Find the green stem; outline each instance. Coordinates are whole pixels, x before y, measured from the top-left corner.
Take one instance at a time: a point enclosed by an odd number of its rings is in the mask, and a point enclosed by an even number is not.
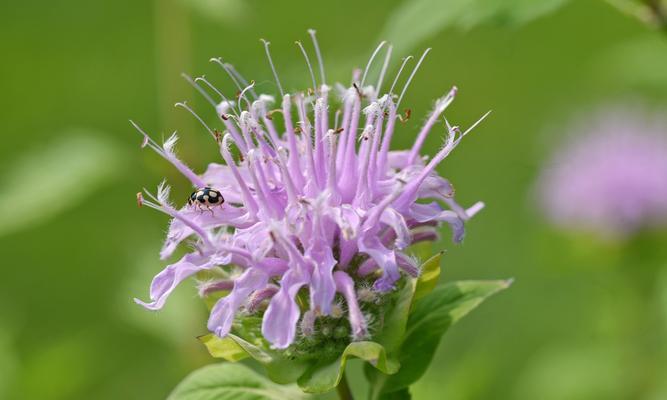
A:
[[[349,386],[345,372],[343,372],[343,374],[339,383],[337,387],[336,387],[338,395],[340,400],[353,400],[353,396],[351,390]]]

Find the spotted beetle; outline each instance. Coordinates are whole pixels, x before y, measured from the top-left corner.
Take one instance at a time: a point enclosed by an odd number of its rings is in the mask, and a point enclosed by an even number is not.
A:
[[[204,187],[196,190],[191,194],[188,200],[188,205],[194,205],[201,209],[202,205],[204,207],[213,213],[211,206],[221,206],[225,202],[224,198],[220,192],[210,187]]]

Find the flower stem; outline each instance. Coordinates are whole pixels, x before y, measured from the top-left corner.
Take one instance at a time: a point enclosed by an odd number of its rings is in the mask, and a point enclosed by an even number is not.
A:
[[[353,400],[353,396],[351,390],[349,386],[345,372],[343,372],[343,374],[339,383],[336,389],[340,400]]]

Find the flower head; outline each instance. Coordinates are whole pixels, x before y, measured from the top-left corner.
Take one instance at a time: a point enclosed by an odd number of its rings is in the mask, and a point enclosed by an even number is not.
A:
[[[541,175],[539,189],[543,209],[552,222],[562,227],[598,233],[603,236],[626,236],[640,229],[667,223],[667,121],[619,108],[609,108],[569,129],[575,133],[571,140],[556,152]]]
[[[439,224],[450,224],[456,243],[462,241],[465,222],[484,206],[480,202],[465,210],[454,201],[454,187],[435,170],[466,134],[440,117],[456,95],[456,87],[437,102],[410,149],[397,151],[389,150],[399,116],[399,106],[408,84],[398,97],[393,93],[397,78],[388,93],[380,95],[391,52],[390,46],[377,83],[367,85],[367,73],[383,42],[373,54],[363,74],[356,73],[352,86],[327,86],[315,35],[311,32],[321,73],[318,83],[305,50],[299,42],[311,73],[313,86],[305,92],[285,94],[270,57],[268,41],[264,45],[281,96],[276,107],[274,97],[256,94],[253,83],[248,84],[231,66],[213,58],[239,86],[240,96],[232,102],[204,78],[187,79],[213,105],[224,132],[212,129],[184,103],[178,103],[196,116],[215,140],[225,164],[211,163],[201,175],[194,172],[174,154],[175,134],[161,146],[136,126],[144,136],[144,145],[154,149],[176,167],[197,188],[209,187],[224,195],[225,204],[207,209],[188,205],[178,209],[170,203],[168,186],[162,184],[151,200],[140,198],[140,203],[167,213],[172,219],[160,257],[169,258],[180,243],[191,237],[194,250],[159,273],[150,286],[150,302],[136,301],[150,310],[160,309],[171,292],[183,280],[206,270],[208,279],[199,286],[204,297],[219,292],[225,293],[212,307],[207,328],[222,338],[230,332],[239,316],[252,314],[261,316],[261,334],[274,348],[285,349],[299,339],[311,344],[313,335],[331,336],[346,341],[368,338],[382,319],[382,308],[403,275],[418,276],[418,263],[406,251],[415,242],[436,239]],[[435,129],[445,131],[445,144],[430,159],[420,154],[426,136]],[[407,81],[412,79],[422,57]]]

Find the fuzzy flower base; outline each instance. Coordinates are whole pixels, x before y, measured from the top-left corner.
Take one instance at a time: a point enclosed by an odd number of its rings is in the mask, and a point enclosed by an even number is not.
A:
[[[472,127],[463,133],[440,116],[455,98],[456,87],[435,102],[435,106],[409,149],[397,151],[389,150],[397,124],[401,99],[428,49],[416,65],[398,97],[393,91],[409,58],[405,60],[387,93],[380,94],[392,51],[389,46],[377,83],[368,86],[368,71],[384,43],[376,49],[363,72],[355,71],[351,87],[327,85],[316,36],[310,31],[321,73],[317,83],[306,50],[298,43],[307,63],[314,84],[306,92],[285,93],[272,64],[267,41],[264,46],[281,96],[277,109],[271,96],[258,94],[233,67],[213,58],[239,87],[239,96],[232,102],[205,78],[186,79],[211,103],[223,131],[212,128],[183,102],[178,104],[196,116],[214,140],[225,164],[211,163],[202,175],[194,172],[174,154],[175,134],[161,146],[135,125],[144,136],[144,146],[150,146],[178,169],[196,189],[190,203],[179,209],[169,201],[169,186],[161,183],[156,194],[137,195],[140,203],[168,214],[172,219],[161,254],[165,260],[187,239],[193,250],[158,274],[150,286],[150,301],[136,301],[151,311],[161,309],[170,293],[184,280],[195,275],[202,279],[199,289],[202,296],[213,300],[207,328],[220,338],[236,332],[297,357],[336,357],[349,342],[366,340],[381,332],[387,307],[396,300],[397,289],[406,284],[402,276],[418,277],[419,263],[406,251],[411,244],[437,239],[440,223],[451,226],[455,243],[463,239],[465,222],[483,207],[480,202],[466,209],[454,202],[454,188],[435,170]],[[445,144],[430,158],[421,154],[425,139],[432,130],[445,132]],[[224,204],[203,196],[214,191],[224,197]]]

